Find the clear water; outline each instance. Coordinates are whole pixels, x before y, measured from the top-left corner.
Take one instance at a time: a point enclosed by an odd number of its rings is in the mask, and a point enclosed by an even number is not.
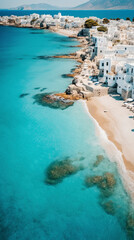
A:
[[[95,16],[101,18],[105,18],[103,17],[110,18],[118,18],[125,19],[128,17],[132,20],[134,16],[134,10],[60,10],[63,16],[67,15],[84,18],[84,17],[88,17]],[[42,14],[50,14],[53,16],[54,14],[58,14],[59,10],[22,10],[0,10],[0,16],[7,15],[5,16],[11,15],[11,14],[20,16],[27,15],[31,14],[37,12],[35,13]]]
[[[110,162],[101,146],[95,133],[94,124],[87,114],[81,102],[74,103],[74,106],[62,111],[44,107],[34,104],[33,95],[40,92],[40,90],[35,90],[36,87],[47,88],[46,91],[55,91],[60,92],[64,90],[72,80],[63,78],[60,76],[65,73],[69,73],[71,68],[74,68],[77,63],[73,60],[61,59],[42,60],[36,59],[37,56],[46,55],[52,55],[72,52],[77,49],[68,46],[77,44],[77,42],[60,35],[46,31],[14,28],[10,27],[0,27],[0,87],[1,91],[0,104],[0,167],[1,171],[0,178],[0,239],[19,240],[39,239],[44,240],[75,240],[100,240],[127,239],[125,228],[126,222],[126,216],[129,205],[129,197],[125,192],[118,174],[115,164]],[[93,174],[100,175],[107,171],[114,173],[117,182],[115,192],[110,198],[114,203],[116,207],[116,212],[114,216],[107,214],[100,205],[101,198],[99,190],[95,187],[87,189],[84,185],[85,176]],[[81,164],[86,168],[76,174],[63,180],[63,182],[55,186],[49,186],[45,184],[45,172],[50,163],[58,159],[63,159],[67,156],[70,156],[76,164]],[[93,168],[93,164],[96,160],[96,154],[103,154],[106,158],[97,168]],[[18,98],[21,93],[29,93],[29,95],[23,98]],[[79,157],[84,157],[83,161],[79,161]]]

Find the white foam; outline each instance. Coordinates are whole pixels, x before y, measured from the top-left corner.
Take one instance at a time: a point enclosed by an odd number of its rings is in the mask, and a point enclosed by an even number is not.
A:
[[[85,109],[90,118],[94,123],[96,130],[96,134],[98,137],[101,145],[105,150],[107,154],[108,158],[109,156],[110,161],[115,162],[117,163],[118,169],[121,176],[126,189],[127,190],[131,193],[129,194],[134,194],[134,173],[131,171],[129,171],[127,170],[122,157],[122,153],[118,150],[116,146],[113,142],[109,140],[107,135],[105,131],[101,128],[99,124],[92,116],[89,111],[87,106],[86,101],[81,101],[84,106]]]

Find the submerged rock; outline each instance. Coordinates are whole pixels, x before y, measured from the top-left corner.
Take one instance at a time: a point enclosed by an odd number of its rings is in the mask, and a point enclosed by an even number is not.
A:
[[[52,59],[61,59],[59,58],[64,59],[77,59],[75,60],[79,59],[78,60],[80,59],[78,58],[77,53],[69,53],[71,54],[57,55],[54,56],[42,55],[32,58],[35,59],[45,60]]]
[[[39,92],[42,92],[48,88],[43,88],[39,90],[41,91]]]
[[[127,233],[130,238],[130,239],[134,239],[134,215],[132,214],[128,214],[126,222],[126,227]]]
[[[102,177],[100,176],[90,176],[92,177],[88,176],[90,177],[86,177],[85,182],[86,187],[91,187],[98,184],[102,179]]]
[[[113,174],[108,172],[104,174],[101,181],[98,183],[98,187],[102,189],[113,188],[115,186],[116,182]]]
[[[60,183],[64,178],[69,176],[78,172],[79,168],[73,165],[71,160],[67,158],[68,159],[66,159],[62,161],[56,161],[51,164],[50,165],[47,170],[46,174],[46,178],[45,181],[47,184],[54,185]]]
[[[100,189],[102,194],[104,195],[102,196],[108,197],[113,193],[114,187],[116,183],[116,181],[113,174],[108,172],[106,174],[105,172],[103,176],[87,176],[85,180],[85,183],[86,187],[91,187],[95,185]]]
[[[76,75],[74,74],[62,74],[62,77],[65,78],[72,78]]]
[[[39,90],[41,88],[39,87],[35,87],[34,90]]]
[[[21,98],[22,98],[29,95],[29,93],[24,93],[19,96]]]
[[[97,159],[95,163],[94,162],[93,166],[96,167],[104,160],[104,156],[102,155],[97,155],[96,157]]]
[[[35,102],[43,106],[47,106],[53,108],[58,108],[63,110],[74,104],[74,100],[73,98],[68,96],[64,93],[59,94],[43,93],[41,94],[37,94],[34,96]]]
[[[115,213],[115,209],[114,204],[112,200],[110,200],[110,201],[102,203],[101,204],[102,207],[107,214],[114,215]]]

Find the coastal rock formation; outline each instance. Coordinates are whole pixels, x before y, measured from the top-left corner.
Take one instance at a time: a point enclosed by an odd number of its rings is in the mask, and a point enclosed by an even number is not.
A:
[[[62,74],[62,77],[65,78],[74,78],[75,74],[70,74],[72,73],[68,74]]]
[[[47,106],[53,108],[58,108],[63,110],[70,106],[72,106],[74,104],[74,100],[78,100],[78,98],[71,96],[65,94],[65,93],[58,94],[44,93],[40,93],[42,94],[37,94],[34,96],[35,102],[43,106]]]
[[[77,53],[69,53],[71,54],[59,55],[52,56],[53,58],[57,58],[70,59],[77,59],[78,58]]]
[[[102,177],[100,176],[94,176],[90,177],[86,177],[85,182],[86,187],[91,187],[98,184],[101,180],[102,182]]]
[[[80,99],[80,97],[77,93],[73,95],[68,95],[65,93],[58,93],[54,95],[57,97],[58,97],[62,98],[66,100],[75,101]]]
[[[79,168],[73,165],[71,160],[67,158],[68,159],[65,159],[61,161],[56,161],[51,164],[50,165],[47,170],[46,173],[46,177],[45,181],[46,183],[51,185],[55,185],[61,182],[64,178],[69,176],[78,172]]]
[[[32,59],[36,59],[45,60],[52,59],[69,59],[78,60],[76,61],[81,63],[84,61],[82,59],[83,55],[80,56],[76,53],[78,52],[74,53],[73,53],[61,55],[47,56],[48,55],[40,56],[36,56],[38,57]]]
[[[74,91],[78,94],[80,94],[81,91],[85,90],[83,86],[77,86],[73,84],[71,84],[71,86],[70,84],[66,90],[66,94],[73,94],[74,92]]]
[[[131,214],[129,213],[127,217],[126,223],[126,227],[127,233],[130,239],[134,239],[134,216],[131,212]]]
[[[21,93],[19,97],[22,98],[29,95],[29,93],[23,93],[22,95]]]
[[[97,155],[96,157],[97,159],[95,163],[94,162],[93,166],[96,167],[104,160],[104,156],[102,155]]]
[[[108,172],[107,172],[102,176],[87,176],[85,180],[85,183],[86,187],[91,187],[95,185],[100,189],[103,196],[105,197],[109,197],[113,192],[114,188],[116,184],[116,181],[113,174]]]
[[[102,203],[101,204],[102,207],[107,214],[114,215],[115,214],[115,210],[113,201],[111,199],[110,201]]]
[[[41,88],[39,87],[35,87],[34,90],[39,90]]]

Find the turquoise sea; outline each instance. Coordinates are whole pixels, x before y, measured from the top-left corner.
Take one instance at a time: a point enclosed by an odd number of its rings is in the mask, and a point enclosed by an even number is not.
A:
[[[99,18],[118,18],[125,19],[128,17],[132,20],[134,16],[134,9],[130,10],[124,9],[126,10],[0,10],[0,16],[18,15],[19,16],[29,15],[36,12],[36,13],[41,14],[50,14],[53,16],[59,13],[60,11],[63,16],[64,16],[68,15],[76,17],[82,17],[80,18],[95,16]]]
[[[34,103],[33,95],[40,93],[40,89],[45,88],[44,92],[63,92],[71,81],[71,78],[63,78],[62,74],[69,73],[73,67],[77,64],[75,61],[66,59],[56,59],[38,60],[38,56],[62,54],[73,52],[78,48],[70,48],[70,46],[79,44],[77,42],[61,35],[44,30],[21,29],[12,27],[4,27],[0,26],[0,32],[0,140],[0,240],[67,240],[123,240],[130,239],[126,229],[126,223],[128,214],[131,209],[131,204],[130,199],[124,188],[115,163],[110,162],[96,135],[94,123],[89,117],[84,107],[82,102],[77,102],[71,107],[63,110],[40,106]],[[45,173],[48,165],[58,159],[61,160],[69,156],[75,164],[80,165],[81,164],[84,170],[66,178],[60,183],[54,186],[47,185],[45,182]],[[97,187],[87,188],[84,183],[86,175],[101,175],[106,172],[114,173],[116,181],[116,186],[113,193],[110,197],[104,197]],[[111,200],[115,210],[113,215],[107,213],[103,206]],[[93,166],[96,160],[96,155],[102,155],[106,158],[96,167]],[[18,97],[26,93],[30,94],[22,98]]]

